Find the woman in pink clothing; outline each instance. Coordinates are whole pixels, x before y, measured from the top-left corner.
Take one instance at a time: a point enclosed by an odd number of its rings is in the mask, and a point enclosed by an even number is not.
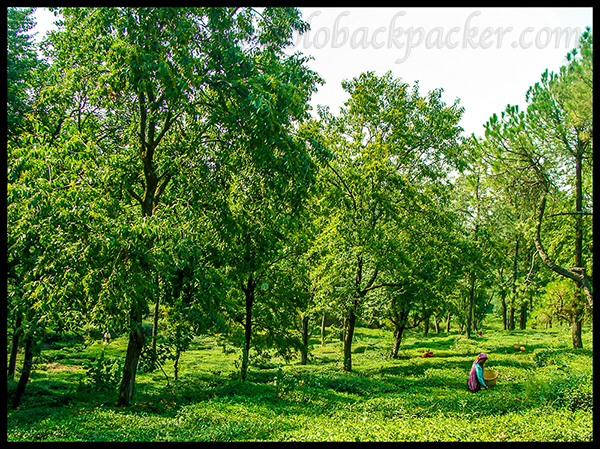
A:
[[[475,392],[479,391],[482,388],[489,389],[485,384],[484,377],[484,372],[483,366],[487,360],[487,355],[481,352],[473,364],[469,375],[468,382],[468,387],[470,391]]]

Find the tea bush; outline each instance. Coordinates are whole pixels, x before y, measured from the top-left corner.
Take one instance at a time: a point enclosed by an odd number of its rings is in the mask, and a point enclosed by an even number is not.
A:
[[[123,367],[121,360],[110,356],[105,356],[104,350],[97,359],[87,362],[86,373],[86,377],[83,383],[84,388],[98,391],[114,389],[119,383]]]
[[[65,348],[47,351],[43,363],[38,363],[20,410],[8,410],[7,437],[8,441],[591,441],[593,437],[592,332],[584,333],[586,350],[574,350],[569,347],[569,329],[513,331],[484,330],[484,338],[469,340],[457,335],[408,333],[398,359],[388,357],[391,341],[389,331],[358,328],[356,332],[362,349],[353,355],[353,373],[341,371],[341,342],[331,341],[324,346],[314,344],[310,363],[306,365],[274,358],[251,369],[244,383],[238,377],[235,363],[240,354],[226,350],[218,340],[205,337],[195,339],[189,350],[181,355],[179,381],[174,380],[172,367],[165,362],[164,372],[138,373],[134,403],[128,408],[114,408],[118,369],[110,370],[122,359],[126,346],[125,338],[103,345],[98,344],[68,352]],[[489,358],[486,366],[499,371],[498,384],[488,390],[472,393],[466,389],[466,380],[472,363],[478,352],[486,352]],[[514,342],[525,344],[526,351],[514,351]],[[17,382],[9,380],[8,391],[14,391]],[[424,351],[433,351],[434,357],[421,358]],[[80,383],[100,388],[76,389]],[[63,352],[69,355],[55,362]]]

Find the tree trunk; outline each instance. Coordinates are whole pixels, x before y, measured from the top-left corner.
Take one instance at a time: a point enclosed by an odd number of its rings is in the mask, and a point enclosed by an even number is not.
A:
[[[159,318],[160,294],[157,292],[154,310],[154,314],[152,332],[152,369],[154,370],[156,366],[157,360],[157,341]],[[157,286],[158,284],[158,278],[157,280]]]
[[[321,323],[321,346],[325,346],[325,329],[326,319],[326,315],[327,314],[323,313]]]
[[[515,250],[513,262],[512,290],[512,294],[510,306],[508,325],[508,330],[515,330],[515,308],[514,306],[517,295],[518,264],[519,246],[520,240],[518,236],[517,236],[515,244]]]
[[[174,366],[173,364],[174,370],[174,378],[176,382],[178,380],[179,366],[179,361],[181,353],[181,352],[178,348],[176,351],[174,362]]]
[[[345,321],[344,340],[344,349],[343,370],[347,372],[352,372],[352,356],[351,352],[352,342],[355,326],[356,320],[356,316],[355,311],[353,306],[349,311]]]
[[[307,314],[302,317],[302,338],[301,361],[301,365],[306,365],[308,356],[309,336],[310,338],[309,331],[309,322],[310,318]]]
[[[521,305],[519,325],[520,324],[519,330],[524,330],[526,329],[527,311],[527,302],[522,302],[524,303]]]
[[[500,290],[500,294],[502,313],[502,322],[503,330],[507,331],[507,306],[505,298],[506,296],[506,291],[503,277],[503,273],[504,269],[500,268],[498,271],[498,277]]]
[[[577,151],[575,157],[575,183],[576,191],[575,240],[575,266],[583,269],[583,216],[582,214],[583,210],[582,175],[583,153],[580,145],[578,145]],[[580,281],[579,284],[579,288],[583,287]]]
[[[515,328],[515,309],[513,305],[514,304],[511,304],[509,309],[508,328],[510,330],[514,330]],[[514,296],[511,301],[512,302],[514,302]]]
[[[466,330],[466,338],[469,339],[471,338],[472,318],[473,310],[473,306],[475,287],[476,278],[475,274],[471,274],[471,282],[469,296],[467,315]]]
[[[404,329],[405,331],[406,326],[405,324],[399,325],[395,324],[394,341],[394,345],[390,354],[391,358],[397,358],[399,349],[402,340]]]
[[[117,404],[117,406],[129,406],[130,402],[133,397],[138,363],[145,343],[145,337],[143,332],[142,321],[144,313],[147,309],[147,302],[146,294],[138,293],[140,297],[131,305],[130,318],[129,340],[124,364],[123,373]],[[146,250],[149,252],[152,248],[154,243],[151,239],[146,242]],[[149,264],[145,262],[140,265],[147,274],[150,270]],[[152,283],[151,277],[146,281]],[[150,290],[155,294],[154,289]],[[144,214],[147,212],[143,210]]]
[[[129,405],[134,393],[135,379],[140,356],[144,346],[145,338],[143,333],[142,322],[143,312],[141,304],[135,304],[131,314],[131,329],[129,335],[129,340],[125,360],[122,380],[121,382],[117,406],[127,406]]]
[[[252,328],[252,309],[255,297],[255,284],[252,274],[250,276],[246,286],[242,288],[245,295],[245,305],[246,313],[244,327],[245,332],[244,335],[244,344],[242,356],[241,373],[242,382],[246,380],[249,366],[249,352],[251,344]]]
[[[502,314],[502,318],[503,330],[506,331],[507,329],[507,306],[505,298],[506,294],[504,288],[501,292],[501,300]]]
[[[450,332],[451,314],[449,311],[447,315],[446,329],[446,333],[448,333]]]
[[[24,358],[23,366],[20,378],[16,389],[15,396],[13,400],[13,408],[17,408],[19,406],[31,373],[33,363],[34,349],[34,345],[33,341],[29,338],[25,339]]]
[[[20,312],[17,316],[12,339],[11,346],[11,350],[8,368],[8,377],[14,377],[14,374],[16,366],[16,362],[18,351],[19,342],[21,333],[21,324],[22,320]]]
[[[427,337],[428,335],[430,324],[430,317],[431,316],[427,315],[424,320],[424,324],[423,337]]]
[[[583,349],[582,334],[582,327],[583,319],[580,313],[574,313],[572,319],[572,341],[574,349]]]

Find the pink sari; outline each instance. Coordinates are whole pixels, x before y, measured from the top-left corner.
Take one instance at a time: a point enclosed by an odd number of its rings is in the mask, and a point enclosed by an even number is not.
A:
[[[477,390],[479,385],[476,374],[476,366],[479,362],[479,361],[483,359],[487,359],[487,355],[485,353],[481,353],[477,358],[473,364],[469,375],[468,382],[468,386],[471,391],[475,391]]]

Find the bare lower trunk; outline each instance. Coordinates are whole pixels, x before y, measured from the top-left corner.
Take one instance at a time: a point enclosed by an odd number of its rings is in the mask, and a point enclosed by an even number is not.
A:
[[[527,314],[527,302],[524,302],[521,307],[519,325],[520,323],[519,329],[521,330],[525,330],[526,328]]]
[[[403,333],[405,329],[405,325],[395,325],[394,340],[394,345],[390,354],[391,358],[397,358],[403,335]]]
[[[347,372],[352,372],[352,356],[351,352],[353,336],[355,327],[356,320],[356,316],[355,312],[352,308],[348,313],[348,315],[345,321],[344,344],[344,349],[343,370]]]
[[[503,330],[507,331],[507,306],[505,298],[505,292],[506,291],[502,290],[501,295],[502,319],[503,329]]]
[[[157,341],[159,320],[160,300],[160,294],[157,293],[155,301],[154,314],[152,332],[152,367],[153,371],[156,367],[157,361]],[[157,279],[157,286],[158,284],[158,277]]]
[[[429,332],[430,322],[430,317],[428,316],[426,316],[424,320],[423,337],[427,337]]]
[[[13,336],[11,344],[11,350],[8,369],[8,376],[12,378],[14,375],[19,344],[21,332],[21,325],[22,319],[20,313],[17,317],[16,322],[14,329]]]
[[[24,358],[23,367],[16,391],[15,396],[13,400],[13,408],[17,408],[20,404],[23,395],[31,373],[33,363],[34,349],[34,342],[30,339],[26,339],[25,341]]]
[[[475,287],[475,283],[476,279],[474,273],[471,278],[471,282],[469,296],[467,315],[466,330],[466,338],[470,340],[471,334],[472,324],[473,306]]]
[[[173,368],[174,366],[174,378],[176,382],[178,380],[179,366],[179,361],[181,353],[181,351],[180,350],[176,350],[175,358]]]
[[[246,313],[244,326],[245,330],[244,344],[242,356],[241,373],[242,382],[246,380],[249,366],[249,352],[251,343],[252,329],[252,310],[255,294],[255,283],[251,274],[246,286],[245,285],[242,289],[245,294],[246,308]]]
[[[123,372],[123,376],[121,382],[117,406],[128,406],[133,397],[137,367],[144,344],[145,340],[142,327],[142,308],[137,304],[131,315],[132,320]]]
[[[574,314],[572,321],[572,341],[574,349],[579,349],[583,348],[582,335],[582,325],[583,321],[582,317],[578,314]]]
[[[308,356],[309,336],[310,338],[309,331],[309,317],[310,316],[306,315],[302,317],[302,337],[301,360],[301,365],[306,365],[307,363]]]

